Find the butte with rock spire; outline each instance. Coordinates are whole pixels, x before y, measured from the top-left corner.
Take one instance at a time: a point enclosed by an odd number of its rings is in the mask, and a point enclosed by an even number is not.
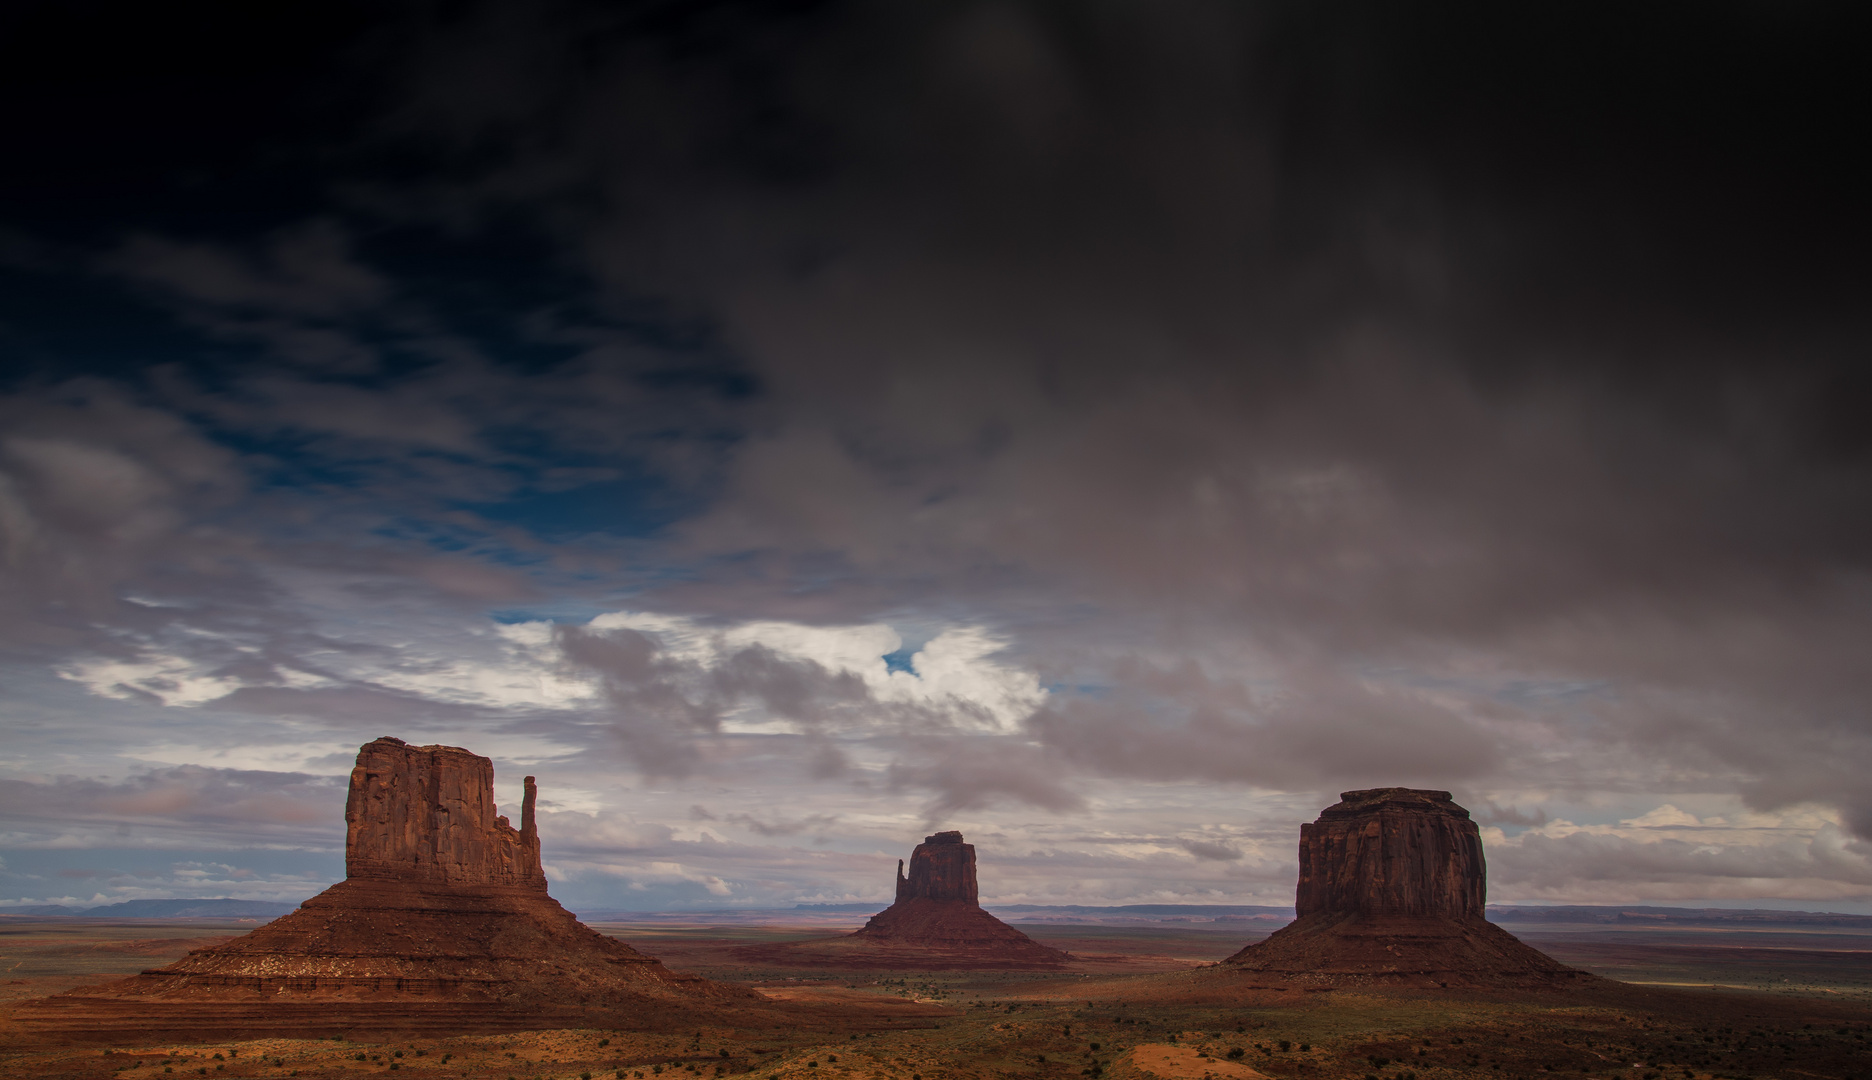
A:
[[[445,1033],[602,1023],[609,1026],[657,1027],[723,1008],[760,1002],[753,992],[670,971],[659,961],[583,925],[548,895],[535,820],[536,784],[526,777],[519,829],[495,814],[492,761],[451,746],[413,746],[386,736],[360,748],[346,803],[346,878],[286,915],[224,945],[194,952],[173,964],[116,982],[37,1000],[15,1015],[30,1029],[97,1036],[131,1032],[190,1036],[330,1033],[377,1029]]]
[[[1394,787],[1346,792],[1313,823],[1301,825],[1295,922],[1224,961],[1224,971],[1249,972],[1286,982],[1330,985],[1366,983],[1429,986],[1561,985],[1595,979],[1555,961],[1485,919],[1486,873],[1478,827],[1447,792]]]
[[[1068,953],[1041,945],[980,907],[975,848],[957,830],[930,835],[911,853],[906,874],[904,861],[899,860],[894,904],[871,918],[864,927],[845,937],[739,949],[734,955],[747,960],[803,966],[923,970],[1054,969],[1073,959]]]

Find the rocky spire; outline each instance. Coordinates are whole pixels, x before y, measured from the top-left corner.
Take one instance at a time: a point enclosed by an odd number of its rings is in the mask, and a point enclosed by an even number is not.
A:
[[[412,746],[397,738],[383,737],[361,747],[353,773],[345,813],[347,828],[346,864],[348,878],[451,885],[515,885],[546,889],[535,820],[536,787],[532,776],[525,779],[521,830],[514,830],[505,816],[495,816],[492,761],[463,749],[449,746]]]

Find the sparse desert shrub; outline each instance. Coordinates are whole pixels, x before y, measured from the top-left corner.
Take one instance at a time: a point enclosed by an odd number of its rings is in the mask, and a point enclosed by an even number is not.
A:
[[[1238,1060],[1245,1055],[1245,1051],[1241,1047],[1230,1048],[1226,1056],[1231,1060]]]
[[[1290,1040],[1283,1039],[1278,1042],[1279,1051],[1285,1052],[1291,1050],[1292,1044]]]

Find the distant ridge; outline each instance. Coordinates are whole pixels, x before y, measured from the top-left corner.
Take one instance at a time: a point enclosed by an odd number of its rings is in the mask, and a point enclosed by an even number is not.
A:
[[[277,918],[294,911],[298,905],[273,902],[222,898],[218,899],[141,899],[88,908],[75,908],[59,905],[44,905],[0,908],[0,915],[112,917],[123,918]]]
[[[1222,905],[1115,905],[1111,906],[1010,904],[1006,905],[982,905],[994,912],[1019,914],[1078,915],[1198,916],[1217,917],[1230,915],[1249,916],[1267,915],[1292,917],[1292,906]],[[829,904],[796,904],[792,910],[826,912],[873,912],[879,908],[879,902]]]
[[[1499,923],[1578,923],[1686,926],[1791,925],[1872,928],[1872,915],[1764,909],[1686,908],[1628,905],[1583,905],[1527,906],[1489,905],[1486,913],[1489,921]]]

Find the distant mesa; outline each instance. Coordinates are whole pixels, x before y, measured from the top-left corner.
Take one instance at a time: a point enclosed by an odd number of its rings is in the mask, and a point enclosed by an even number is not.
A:
[[[735,954],[739,959],[796,966],[923,970],[1058,969],[1072,959],[1068,953],[1042,945],[980,908],[975,849],[957,830],[930,835],[912,852],[906,875],[904,862],[898,862],[895,902],[854,933],[840,938],[738,949]]]
[[[268,920],[290,913],[297,905],[273,902],[220,898],[212,899],[154,898],[127,901],[79,909],[62,905],[43,905],[0,908],[0,916],[79,917],[90,919],[215,919]]]
[[[1229,970],[1261,973],[1290,982],[1332,984],[1382,983],[1431,986],[1546,984],[1594,979],[1533,949],[1485,919],[1486,873],[1478,827],[1447,792],[1394,787],[1346,792],[1313,823],[1301,825],[1295,922],[1224,961]]]
[[[519,1029],[593,1023],[644,1028],[692,1016],[694,1010],[759,1001],[752,992],[669,971],[660,962],[583,925],[548,895],[535,820],[536,785],[526,777],[519,829],[495,814],[492,761],[453,746],[414,746],[387,736],[362,746],[352,773],[345,813],[347,878],[286,915],[228,944],[191,953],[176,963],[126,979],[31,1002],[15,1015],[28,1028],[104,1037],[130,1033],[194,1035],[324,1033],[388,1027],[407,1032]]]

